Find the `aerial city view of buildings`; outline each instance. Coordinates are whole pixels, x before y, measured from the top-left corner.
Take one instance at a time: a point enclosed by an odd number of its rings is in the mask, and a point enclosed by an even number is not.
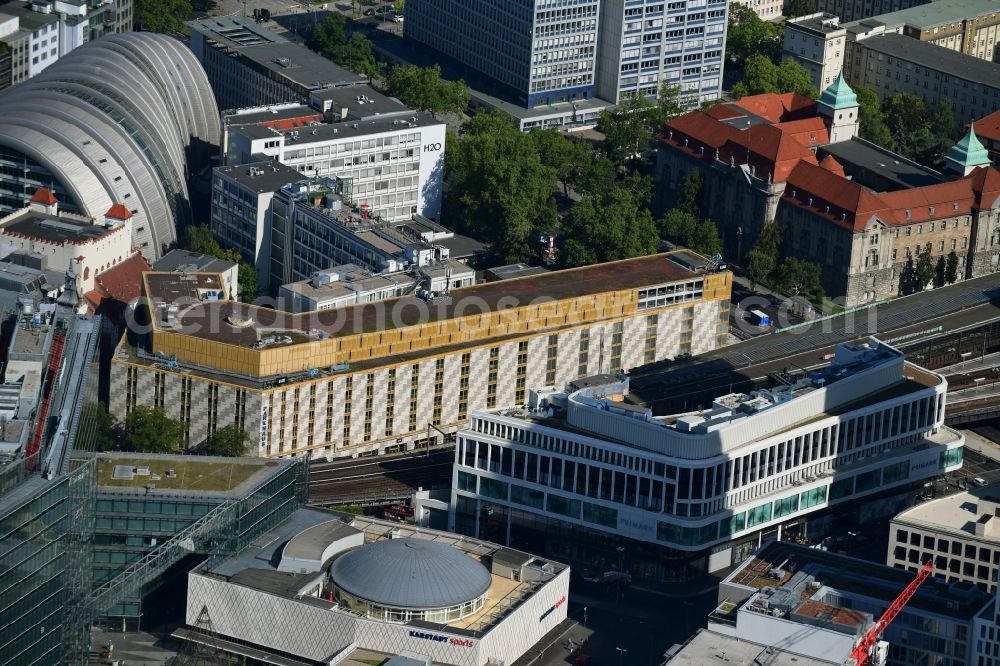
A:
[[[355,0],[287,3],[274,0],[13,0],[0,3],[0,664],[241,664],[423,666],[679,665],[1000,666],[1000,0]]]

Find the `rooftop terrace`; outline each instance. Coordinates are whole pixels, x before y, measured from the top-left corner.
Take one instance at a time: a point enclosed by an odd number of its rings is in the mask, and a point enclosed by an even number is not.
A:
[[[19,211],[12,214],[5,220],[0,220],[0,229],[5,234],[12,234],[53,244],[82,243],[99,239],[113,232],[114,229],[93,223],[92,219],[64,214],[58,215],[51,215],[35,211]]]
[[[734,571],[723,583],[744,586],[757,590],[768,588],[779,590],[790,584],[797,572],[804,572],[822,585],[845,594],[871,598],[889,604],[914,577],[913,573],[837,554],[784,542],[772,542]],[[948,583],[933,577],[926,580],[908,604],[908,609],[952,616],[966,621],[971,620],[992,597],[969,583]]]
[[[682,257],[688,253],[682,251],[559,271],[528,277],[472,286],[451,291],[451,297],[429,301],[416,297],[404,297],[383,302],[301,314],[291,314],[247,304],[221,300],[199,300],[199,293],[222,288],[218,275],[163,273],[145,273],[145,292],[155,303],[168,305],[185,301],[176,311],[175,323],[170,324],[161,316],[153,317],[158,329],[180,331],[192,337],[243,346],[255,346],[263,337],[276,332],[290,337],[305,336],[315,339],[381,331],[536,304],[699,278],[701,274],[690,272],[671,259],[674,254]]]

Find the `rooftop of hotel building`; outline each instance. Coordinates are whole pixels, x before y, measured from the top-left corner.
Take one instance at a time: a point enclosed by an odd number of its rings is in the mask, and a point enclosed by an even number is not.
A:
[[[891,603],[914,577],[915,573],[787,542],[771,542],[728,576],[723,583],[744,586],[757,590],[768,588],[776,590],[798,583],[802,578],[793,581],[796,575],[804,574],[824,586],[848,595],[857,595]],[[926,580],[907,605],[907,609],[945,615],[964,621],[970,620],[993,598],[970,583],[948,583],[938,578],[933,577]]]
[[[160,330],[179,330],[194,337],[243,346],[256,346],[265,335],[290,336],[284,343],[303,341],[311,334],[319,338],[377,331],[545,302],[697,279],[705,274],[685,269],[679,261],[691,260],[690,253],[684,250],[552,272],[541,275],[482,284],[453,290],[449,297],[426,300],[412,296],[376,303],[294,315],[248,304],[216,299],[214,291],[223,289],[219,275],[164,273],[146,273],[145,293],[153,301],[158,312],[177,302],[175,325],[167,325],[165,316],[156,315],[153,319]]]

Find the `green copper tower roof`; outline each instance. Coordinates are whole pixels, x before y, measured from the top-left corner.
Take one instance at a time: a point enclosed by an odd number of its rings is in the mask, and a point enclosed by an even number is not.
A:
[[[842,71],[833,83],[828,88],[823,91],[818,103],[834,110],[839,110],[858,106],[857,97],[844,78]]]
[[[973,124],[965,136],[949,150],[946,156],[947,162],[963,171],[970,168],[989,165],[991,161],[988,152],[975,134]]]

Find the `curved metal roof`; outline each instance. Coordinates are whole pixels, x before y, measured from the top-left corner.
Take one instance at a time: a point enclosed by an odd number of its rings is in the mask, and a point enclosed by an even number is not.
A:
[[[184,44],[168,36],[151,33],[121,33],[84,44],[31,79],[4,92],[0,99],[0,145],[20,152],[51,171],[85,214],[98,219],[116,202],[133,211],[133,240],[148,260],[155,260],[177,241],[177,225],[189,215],[186,155],[194,142],[216,147],[220,139],[220,119],[209,81],[196,58]]]
[[[491,574],[482,564],[447,544],[414,538],[402,538],[379,541],[359,548],[340,556],[331,566],[330,573],[334,584],[354,596],[376,604],[405,609],[433,609],[453,606],[474,600],[486,592],[491,585]]]

